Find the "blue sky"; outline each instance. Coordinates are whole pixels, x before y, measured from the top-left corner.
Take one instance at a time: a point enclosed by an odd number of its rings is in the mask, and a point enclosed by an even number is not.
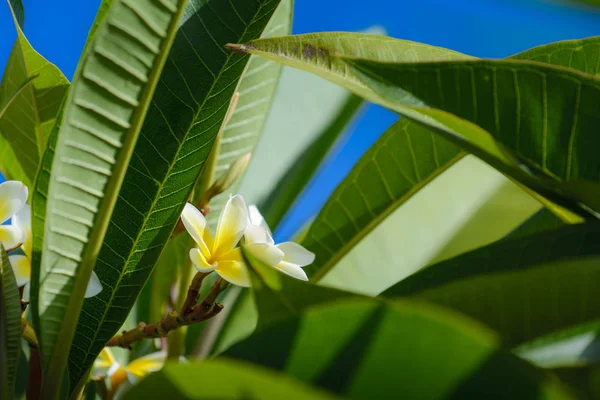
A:
[[[358,31],[379,24],[392,36],[450,48],[479,57],[498,58],[507,56],[534,46],[554,41],[600,35],[600,13],[569,7],[553,0],[418,0],[411,1],[391,0],[370,0],[367,8],[363,0],[297,0],[295,7],[294,33],[321,31]],[[69,79],[72,75],[100,0],[57,0],[53,1],[23,0],[26,12],[25,33],[34,47],[63,71]],[[298,225],[308,214],[317,211],[333,188],[343,177],[360,156],[395,118],[392,114],[371,105],[359,121],[353,126],[341,146],[306,194],[302,207],[294,212],[287,221],[288,231]],[[15,35],[14,29],[7,5],[3,0],[0,4],[0,69],[4,69]]]

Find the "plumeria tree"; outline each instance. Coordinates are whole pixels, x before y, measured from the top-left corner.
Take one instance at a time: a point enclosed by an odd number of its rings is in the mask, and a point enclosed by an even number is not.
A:
[[[483,60],[446,49],[370,33],[338,32],[290,35],[292,0],[103,0],[72,81],[31,47],[22,29],[25,12],[19,0],[9,0],[18,34],[0,85],[0,169],[6,180],[0,186],[0,398],[88,399],[187,398],[191,399],[478,398],[599,398],[597,371],[600,305],[595,299],[595,278],[600,278],[599,161],[597,155],[600,87],[597,37],[549,44],[500,60]],[[400,118],[380,136],[328,198],[322,208],[291,235],[282,235],[282,226],[337,141],[366,99],[396,112]],[[293,123],[287,101],[300,97],[319,105]]]

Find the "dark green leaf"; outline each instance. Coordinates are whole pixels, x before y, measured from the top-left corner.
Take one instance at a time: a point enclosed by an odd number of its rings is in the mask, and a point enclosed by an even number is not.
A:
[[[229,102],[248,59],[230,55],[221,46],[229,41],[255,38],[260,35],[278,4],[279,0],[262,0],[255,2],[236,0],[229,2],[192,0],[188,5],[158,85],[124,181],[95,270],[103,285],[103,291],[94,298],[86,299],[69,357],[70,379],[73,388],[110,338],[118,331],[138,296],[171,233],[196,181],[225,115]]]
[[[488,330],[464,318],[444,310],[421,303],[404,301],[386,304],[371,300],[343,300],[338,302],[311,308],[298,316],[286,319],[259,332],[225,352],[225,356],[246,360],[285,372],[292,377],[314,384],[332,392],[351,398],[388,398],[393,393],[406,398],[440,399],[445,398],[570,398],[553,380],[499,348],[498,338]]]
[[[13,398],[13,392],[15,388],[15,383],[21,347],[21,314],[20,297],[14,273],[9,261],[8,256],[2,245],[0,243],[0,398],[7,399]]]
[[[151,375],[126,393],[123,399],[158,398],[165,398],[193,400],[233,399],[246,400],[279,400],[284,399],[313,400],[332,400],[336,397],[323,391],[309,387],[282,374],[249,364],[226,360],[216,360],[190,364],[168,365],[158,372]]]
[[[541,232],[555,229],[565,225],[555,214],[544,208],[528,219],[520,226],[508,235],[507,238],[515,238],[522,237]]]
[[[21,29],[23,29],[24,25],[24,19],[25,15],[24,8],[22,1],[23,0],[8,0],[9,5],[12,11],[14,17],[18,24]]]
[[[551,231],[510,240],[504,240],[429,267],[405,279],[383,293],[384,297],[411,296],[426,300],[458,310],[488,325],[498,331],[507,342],[513,345],[575,325],[594,321],[600,318],[600,303],[594,294],[593,283],[600,274],[600,223],[588,223],[567,226]]]
[[[42,256],[40,264],[37,304],[33,308],[38,320],[38,336],[44,369],[42,394],[47,398],[57,398],[60,394],[71,345],[83,303],[84,294],[103,242],[144,118],[151,102],[153,93],[173,40],[179,19],[184,9],[185,0],[140,3],[127,0],[115,0],[82,59],[75,74],[72,87],[64,104],[62,121],[59,130],[49,187]]]
[[[252,255],[246,248],[242,247],[243,256],[252,270],[252,290],[258,313],[257,329],[261,329],[277,321],[293,315],[298,315],[306,309],[315,305],[321,304],[356,295],[351,293],[307,283],[288,276],[280,272],[275,268],[266,265]]]
[[[394,110],[431,127],[513,178],[545,196],[554,193],[551,199],[564,198],[580,209],[576,213],[585,217],[588,209],[599,210],[596,186],[583,181],[595,182],[600,166],[594,159],[588,142],[593,139],[593,126],[599,121],[591,108],[595,97],[600,93],[600,84],[591,76],[577,71],[526,61],[483,61],[449,62],[410,64],[386,63],[359,59],[347,61],[356,68],[364,81],[379,93],[385,103]],[[502,148],[510,149],[516,160]],[[489,142],[492,136],[498,143]],[[454,115],[464,119],[461,123]]]

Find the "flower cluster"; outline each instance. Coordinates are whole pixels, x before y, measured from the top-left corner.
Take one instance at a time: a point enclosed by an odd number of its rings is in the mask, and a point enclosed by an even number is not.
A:
[[[219,218],[214,237],[203,214],[190,203],[186,204],[181,216],[182,221],[187,231],[196,243],[197,247],[191,249],[189,254],[192,262],[198,271],[207,273],[215,270],[224,279],[233,284],[244,287],[249,287],[251,283],[249,271],[238,245],[243,237],[247,249],[260,261],[295,278],[303,280],[309,279],[301,268],[314,262],[314,254],[295,242],[286,242],[275,245],[272,235],[262,216],[254,206],[247,207],[241,195],[235,195],[228,200]]]
[[[23,300],[29,300],[31,272],[32,242],[31,212],[30,207],[26,202],[28,197],[28,188],[20,181],[7,181],[0,184],[0,241],[5,249],[9,254],[9,260],[14,272],[18,287],[23,287]],[[102,286],[96,274],[92,273],[86,292],[85,297],[91,297],[96,295],[102,290]],[[10,224],[5,224],[8,220],[12,220]],[[20,251],[12,251],[20,248]]]

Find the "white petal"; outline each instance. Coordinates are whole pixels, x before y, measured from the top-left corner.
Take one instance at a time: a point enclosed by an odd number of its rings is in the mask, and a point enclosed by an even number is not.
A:
[[[100,293],[102,290],[102,285],[99,279],[96,274],[92,271],[86,290],[84,297],[87,298],[93,297]]]
[[[166,351],[159,351],[136,359],[128,364],[126,368],[130,381],[135,382],[135,380],[131,380],[132,376],[138,379],[152,372],[160,370],[163,366],[165,362],[167,355]]]
[[[193,264],[199,272],[207,273],[213,271],[217,267],[217,263],[210,265],[202,253],[199,248],[192,248],[189,253],[190,258]]]
[[[0,225],[0,241],[4,247],[6,251],[14,250],[23,244],[24,240],[24,236],[21,230],[15,226],[11,225]]]
[[[31,209],[29,205],[25,204],[19,212],[13,217],[11,225],[16,227],[22,231],[23,235],[23,242],[22,249],[25,254],[29,257],[31,257],[32,247],[32,239],[31,216]]]
[[[29,301],[30,299],[30,282],[27,282],[24,287],[23,289],[22,300],[25,301]]]
[[[181,215],[182,222],[187,231],[197,244],[205,256],[208,257],[213,246],[213,237],[205,217],[195,206],[187,202]]]
[[[3,223],[18,213],[25,204],[28,196],[28,189],[22,182],[16,181],[7,181],[0,184],[0,223]]]
[[[283,251],[284,255],[283,261],[301,266],[305,266],[311,264],[315,258],[315,254],[307,250],[302,246],[294,242],[285,242],[277,245],[277,249],[278,248]]]
[[[9,261],[11,265],[15,275],[18,288],[26,284],[30,281],[31,275],[31,265],[30,261],[26,256],[22,255],[9,255]]]
[[[271,232],[268,225],[266,221],[256,206],[256,205],[253,204],[248,206],[249,219],[250,219],[251,224],[256,226],[260,226],[267,229],[271,235]]]
[[[270,245],[274,245],[274,241],[272,237],[266,229],[260,226],[248,225],[244,233],[244,236],[247,244],[258,243],[265,243]]]
[[[308,281],[308,277],[301,267],[295,264],[284,261],[275,266],[276,268],[288,275],[297,279]]]
[[[266,265],[273,267],[278,264],[282,261],[284,257],[284,253],[278,247],[263,243],[257,243],[253,244],[245,245],[245,249],[250,255]]]
[[[248,223],[248,219],[247,208],[241,195],[235,195],[228,200],[219,218],[217,226],[217,230],[212,254],[217,259],[234,248],[240,240],[243,235]]]

